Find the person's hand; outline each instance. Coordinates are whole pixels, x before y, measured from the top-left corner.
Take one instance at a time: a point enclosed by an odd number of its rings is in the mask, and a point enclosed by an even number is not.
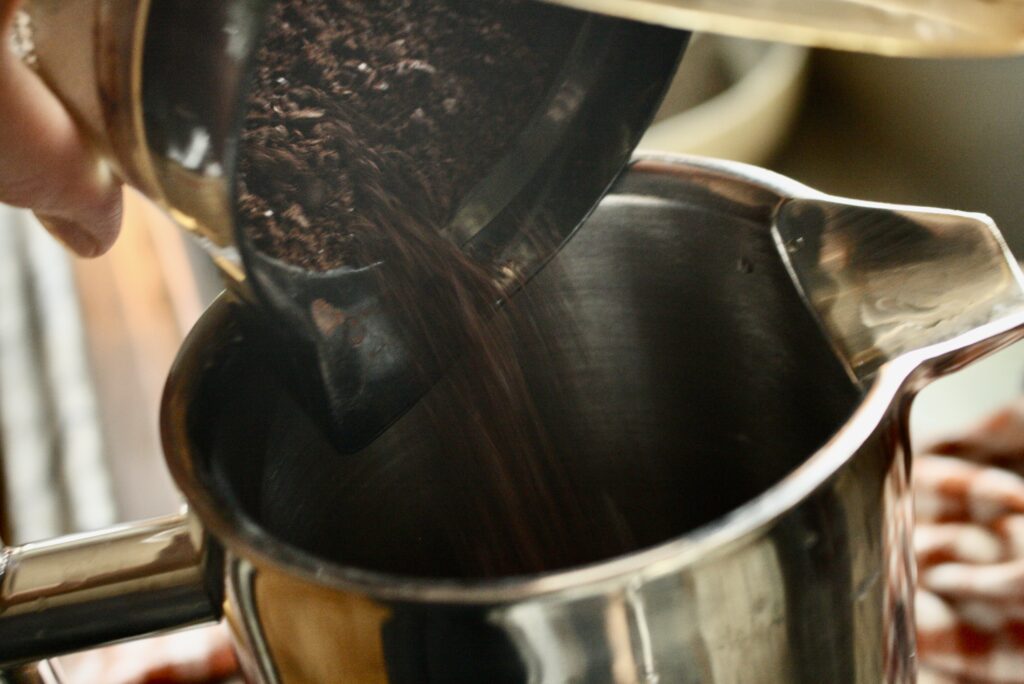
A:
[[[121,219],[121,194],[119,182],[88,144],[65,107],[41,81],[8,47],[15,11],[21,0],[0,0],[0,202],[31,209],[52,234],[81,256],[96,256],[108,250],[118,233]]]

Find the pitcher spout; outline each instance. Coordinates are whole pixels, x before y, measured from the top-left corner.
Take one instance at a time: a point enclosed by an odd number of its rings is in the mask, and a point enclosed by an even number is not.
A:
[[[1004,319],[1010,323],[995,326],[990,335],[1000,338],[1019,327],[1014,320],[1024,312],[1024,275],[991,218],[981,214],[853,201],[824,197],[784,199],[776,211],[772,228],[777,247],[800,293],[818,319],[852,377],[865,385],[886,362],[927,347],[948,343]]]

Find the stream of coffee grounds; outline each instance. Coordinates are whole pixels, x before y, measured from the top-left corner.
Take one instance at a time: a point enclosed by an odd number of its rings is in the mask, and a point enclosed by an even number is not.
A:
[[[381,289],[411,340],[424,340],[422,367],[437,367],[454,348],[462,354],[458,386],[437,421],[474,434],[463,451],[446,454],[445,475],[472,484],[471,491],[455,485],[459,500],[436,503],[451,510],[451,521],[477,520],[476,531],[452,528],[452,542],[462,563],[456,575],[493,576],[529,573],[591,561],[629,550],[626,534],[617,546],[601,530],[601,518],[586,506],[563,475],[525,383],[514,339],[532,328],[507,304],[500,324],[494,324],[494,303],[503,298],[496,275],[471,259],[444,236],[444,228],[468,192],[507,151],[544,102],[571,45],[571,36],[552,34],[547,14],[566,11],[523,0],[291,0],[275,5],[255,68],[255,81],[240,147],[239,211],[246,237],[258,251],[313,272],[383,262]]]

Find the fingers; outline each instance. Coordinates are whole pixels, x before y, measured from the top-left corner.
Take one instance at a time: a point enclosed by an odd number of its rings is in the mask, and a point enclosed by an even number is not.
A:
[[[0,0],[0,91],[0,202],[33,209],[47,229],[79,255],[96,256],[109,249],[118,234],[121,218],[121,198],[120,185],[107,166],[96,155],[61,102],[50,92],[36,75],[6,48],[15,2]]]

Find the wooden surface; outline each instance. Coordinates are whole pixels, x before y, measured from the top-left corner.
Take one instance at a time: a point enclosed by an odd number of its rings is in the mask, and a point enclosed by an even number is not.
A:
[[[103,425],[120,518],[127,520],[171,512],[181,504],[163,464],[158,428],[160,399],[166,374],[185,335],[205,306],[184,244],[185,235],[162,213],[132,191],[126,193],[126,214],[121,236],[111,251],[100,259],[76,261],[76,278],[87,334],[91,364],[101,407]]]

